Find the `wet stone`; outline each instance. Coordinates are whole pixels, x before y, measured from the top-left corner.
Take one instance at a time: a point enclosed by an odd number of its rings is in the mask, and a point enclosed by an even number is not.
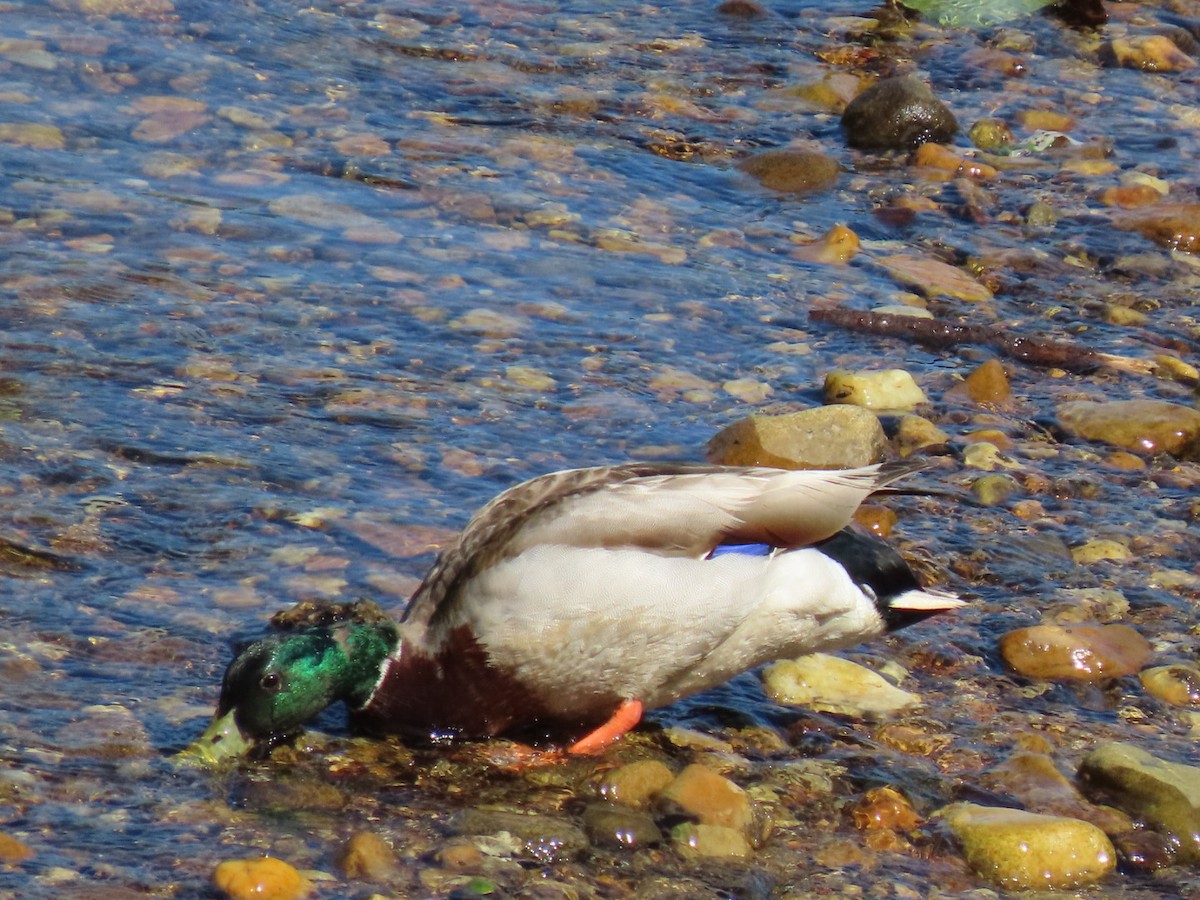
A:
[[[1153,651],[1148,641],[1132,627],[1120,624],[1104,625],[1042,625],[1016,629],[1000,637],[1000,651],[1006,663],[1020,674],[1034,678],[1091,681],[1122,677],[1138,672],[1152,656]]]
[[[832,227],[815,241],[805,241],[793,236],[791,240],[799,245],[789,253],[792,258],[808,262],[830,265],[844,264],[858,253],[861,243],[857,234],[849,228],[840,224]]]
[[[1143,688],[1151,695],[1170,704],[1183,707],[1200,708],[1200,669],[1191,665],[1177,664],[1149,668],[1142,671],[1139,676]]]
[[[1130,830],[1134,826],[1128,817],[1114,809],[1094,805],[1086,800],[1070,780],[1060,772],[1048,754],[1031,750],[1018,750],[1005,760],[982,775],[980,781],[986,787],[1016,797],[1028,810],[1044,814],[1062,815],[1092,823],[1109,835]]]
[[[855,805],[852,813],[855,826],[861,830],[877,830],[888,829],[902,831],[910,831],[918,826],[923,821],[908,799],[900,792],[889,785],[869,790]]]
[[[310,883],[293,867],[284,861],[270,857],[225,861],[219,864],[213,874],[213,884],[231,900],[298,900],[308,895]]]
[[[1095,539],[1071,550],[1072,559],[1078,564],[1087,565],[1106,560],[1128,560],[1132,555],[1130,549],[1124,544],[1118,541],[1110,539]]]
[[[439,865],[452,872],[470,872],[478,870],[484,861],[484,855],[472,841],[464,838],[456,838],[450,840],[435,853],[435,859]]]
[[[833,404],[847,404],[880,410],[910,410],[928,399],[911,374],[901,368],[871,371],[859,371],[835,370],[826,376],[824,384],[824,395],[827,402]]]
[[[819,152],[787,149],[775,149],[759,153],[740,162],[738,168],[754,178],[765,187],[778,192],[802,195],[807,195],[830,189],[836,182],[841,169],[836,160]]]
[[[576,826],[565,820],[550,816],[488,809],[469,809],[459,815],[456,821],[456,830],[463,835],[488,835],[504,832],[512,834],[524,843],[526,851],[536,859],[547,860],[571,855],[588,847],[590,842],[586,834]]]
[[[843,658],[821,653],[814,653],[792,660],[782,660],[768,666],[763,674],[764,690],[776,702],[806,707],[813,710],[855,715],[890,713],[919,702],[919,697],[893,685],[876,672]]]
[[[1086,793],[1098,801],[1109,803],[1167,835],[1179,848],[1179,861],[1194,865],[1200,862],[1200,768],[1162,760],[1134,745],[1120,742],[1110,742],[1094,749],[1082,762],[1078,774]]]
[[[347,878],[373,882],[388,882],[397,876],[399,871],[395,853],[390,844],[374,832],[363,831],[355,834],[349,839],[344,847],[339,861],[341,870]]]
[[[1116,853],[1108,837],[1096,826],[1073,818],[1037,814],[1018,810],[962,803],[948,807],[941,812],[943,819],[960,844],[967,863],[976,874],[1007,890],[1070,889],[1094,883],[1114,870]]]
[[[1136,231],[1155,243],[1168,249],[1191,253],[1200,252],[1200,203],[1163,202],[1113,215],[1113,226],[1122,229]]]
[[[673,843],[680,851],[689,856],[724,859],[746,859],[752,856],[752,848],[744,834],[736,829],[724,826],[707,824],[683,823],[673,829],[671,835]]]
[[[950,440],[950,435],[926,418],[915,414],[906,414],[900,420],[894,439],[895,444],[901,456],[906,457],[922,449],[946,447]]]
[[[723,826],[744,834],[751,828],[754,820],[754,808],[749,795],[739,786],[715,771],[700,764],[691,764],[681,771],[671,784],[661,792],[656,804],[662,811],[677,811],[697,819],[701,824]]]
[[[860,93],[847,107],[842,116],[842,125],[849,146],[869,150],[907,150],[927,141],[948,142],[958,130],[958,124],[950,110],[936,97],[931,89],[915,76],[909,75],[883,79]]]
[[[730,465],[765,465],[793,469],[854,467],[873,463],[881,459],[887,447],[887,438],[877,416],[865,409],[836,405],[816,408],[783,415],[752,415],[729,426],[713,437],[708,446],[709,461]]]
[[[993,506],[1002,503],[1009,497],[1020,490],[1020,485],[1012,476],[1005,474],[989,474],[976,479],[972,484],[972,491],[983,506]]]
[[[609,772],[603,777],[598,789],[601,796],[613,802],[637,809],[646,807],[652,798],[669,785],[675,778],[674,772],[665,764],[657,760],[641,760],[621,766]]]
[[[9,865],[21,862],[34,856],[34,850],[22,841],[8,834],[0,833],[0,862]]]
[[[979,404],[996,405],[1006,403],[1011,398],[1011,388],[1008,376],[1003,365],[997,360],[993,359],[985,362],[970,373],[965,380],[964,387],[967,396],[974,402]]]
[[[1200,457],[1200,412],[1189,407],[1165,401],[1136,399],[1132,400],[1097,402],[1093,401],[1076,401],[1060,404],[1056,413],[1060,426],[1073,435],[1089,440],[1100,441],[1131,451],[1148,454],[1164,452],[1180,458],[1193,459]]]
[[[1102,48],[1102,59],[1113,65],[1150,72],[1178,72],[1196,67],[1196,61],[1181,49],[1167,36],[1159,34],[1115,38]]]
[[[1177,846],[1170,838],[1157,832],[1144,830],[1127,831],[1111,837],[1121,863],[1121,870],[1133,874],[1138,873],[1143,874],[1151,873],[1174,864],[1178,853]]]
[[[595,845],[633,848],[660,842],[662,835],[653,817],[644,812],[610,804],[599,803],[589,805],[584,811],[582,818],[584,828]]]
[[[969,135],[972,144],[979,149],[990,152],[995,152],[1003,150],[1011,146],[1015,141],[1012,131],[1008,124],[1001,119],[988,117],[977,120],[970,128]]]

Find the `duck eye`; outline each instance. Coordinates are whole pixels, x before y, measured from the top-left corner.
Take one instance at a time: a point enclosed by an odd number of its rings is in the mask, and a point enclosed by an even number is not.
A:
[[[264,674],[260,680],[259,684],[261,689],[269,693],[275,693],[281,690],[283,685],[282,680],[279,673],[271,671]]]

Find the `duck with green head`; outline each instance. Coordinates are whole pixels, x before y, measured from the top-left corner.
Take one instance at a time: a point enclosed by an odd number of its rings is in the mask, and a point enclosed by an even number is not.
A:
[[[333,703],[346,702],[354,731],[430,738],[516,736],[567,743],[572,753],[596,752],[636,724],[644,712],[713,686],[761,663],[855,644],[962,604],[953,594],[921,588],[908,565],[889,545],[847,529],[854,511],[870,493],[923,466],[887,464],[832,472],[648,463],[570,470],[545,475],[507,490],[481,509],[435,563],[397,623],[370,604],[307,607],[275,617],[282,631],[246,646],[225,673],[215,720],[190,751],[212,762],[269,748],[298,734],[306,723]]]

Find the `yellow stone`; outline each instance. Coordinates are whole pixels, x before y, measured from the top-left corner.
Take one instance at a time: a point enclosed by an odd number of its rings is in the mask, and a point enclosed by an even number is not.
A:
[[[1092,824],[1071,818],[1036,814],[1012,809],[986,807],[964,803],[942,809],[941,814],[961,844],[966,861],[977,874],[1008,890],[1071,889],[1096,882],[1112,871],[1116,862],[1115,849],[1104,832]]]
[[[271,857],[252,859],[228,860],[219,864],[213,874],[213,884],[232,900],[298,900],[308,895],[309,883],[291,864]]]
[[[663,762],[656,760],[640,760],[622,766],[606,774],[599,786],[599,793],[607,799],[634,808],[642,808],[648,805],[650,800],[669,785],[674,780],[675,776],[671,769]]]

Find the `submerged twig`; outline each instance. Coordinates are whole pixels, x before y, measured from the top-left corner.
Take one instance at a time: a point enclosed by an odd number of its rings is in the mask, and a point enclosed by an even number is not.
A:
[[[930,318],[838,308],[810,310],[811,320],[830,323],[851,330],[883,336],[897,337],[933,347],[954,347],[965,344],[977,344],[989,346],[1004,356],[1037,366],[1054,367],[1080,372],[1106,367],[1139,374],[1150,374],[1153,370],[1153,362],[1108,354],[1063,342],[1005,333],[991,326],[958,324]]]

